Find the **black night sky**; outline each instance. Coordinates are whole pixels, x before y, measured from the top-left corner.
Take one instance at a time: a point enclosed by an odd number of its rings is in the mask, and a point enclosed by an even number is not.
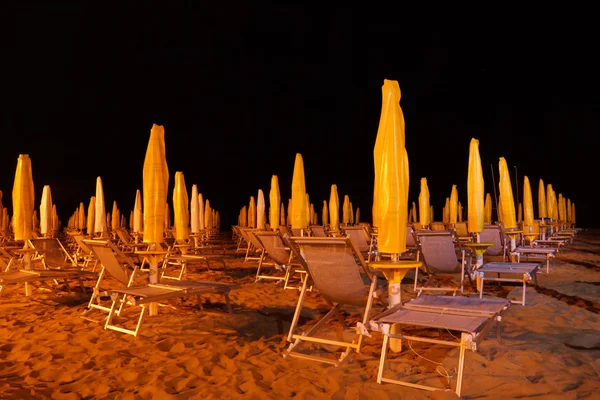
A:
[[[490,9],[429,15],[431,10],[377,8],[358,5],[310,7],[302,4],[170,1],[158,6],[143,2],[135,6],[103,7],[86,2],[4,6],[3,68],[0,156],[0,189],[12,215],[11,195],[17,158],[21,152],[31,155],[38,208],[43,185],[49,184],[63,223],[82,201],[86,206],[94,193],[96,176],[102,176],[108,209],[114,199],[127,217],[134,201],[136,189],[142,189],[142,166],[152,123],[164,125],[171,189],[176,171],[183,171],[189,192],[193,183],[220,213],[224,230],[237,221],[238,210],[261,188],[268,198],[271,175],[278,175],[284,204],[290,195],[295,153],[304,155],[307,192],[320,214],[322,200],[329,199],[330,184],[337,184],[340,198],[347,194],[366,220],[370,220],[373,185],[373,151],[381,107],[381,87],[385,78],[400,82],[411,178],[410,201],[417,201],[420,177],[427,177],[436,221],[441,219],[441,209],[454,184],[458,185],[460,201],[466,208],[466,178],[470,138],[479,138],[487,191],[493,194],[492,167],[498,180],[498,157],[505,157],[513,173],[513,193],[521,195],[523,175],[530,177],[535,205],[539,178],[576,204],[579,227],[600,227],[596,203],[599,149],[596,140],[600,107],[596,25],[584,20],[589,11],[537,10],[529,15],[505,10],[506,16]]]

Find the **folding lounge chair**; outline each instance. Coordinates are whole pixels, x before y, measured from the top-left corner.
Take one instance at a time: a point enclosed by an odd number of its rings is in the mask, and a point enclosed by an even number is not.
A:
[[[321,225],[310,225],[309,228],[311,235],[311,236],[318,237],[326,237],[328,236],[325,230],[325,227]]]
[[[422,296],[394,307],[375,317],[370,323],[371,330],[381,331],[384,335],[380,360],[377,377],[377,383],[392,383],[419,389],[432,390],[447,390],[443,388],[429,386],[418,383],[419,375],[412,376],[413,382],[409,382],[383,377],[390,338],[411,341],[445,345],[459,347],[458,369],[455,392],[459,396],[461,395],[465,356],[466,350],[476,351],[481,341],[496,321],[499,336],[499,323],[501,319],[500,315],[510,306],[510,302],[503,299],[480,299],[463,297],[441,296]],[[457,338],[452,332],[460,332],[460,341],[433,338],[429,335],[423,336],[423,329],[433,330],[435,333],[448,331],[452,337]],[[417,327],[419,334],[403,333],[411,327]]]
[[[526,284],[533,279],[537,287],[537,271],[541,268],[541,263],[524,263],[502,262],[490,262],[484,264],[473,273],[478,277],[478,286],[480,298],[482,298],[483,294],[484,283],[488,281],[522,283],[523,292],[521,301],[511,300],[512,303],[520,304],[524,306],[526,301]]]
[[[556,257],[556,253],[558,252],[558,248],[550,247],[541,247],[523,246],[515,248],[515,252],[517,256],[517,262],[521,262],[521,258],[532,259],[544,259],[546,262],[546,273],[549,273],[550,260]]]
[[[264,255],[264,250],[261,245],[252,234],[252,231],[256,228],[248,228],[244,227],[239,230],[242,236],[247,244],[245,257],[244,262],[255,260],[261,262]]]
[[[85,238],[83,234],[75,232],[76,233],[70,233],[70,235],[76,243],[76,249],[72,257],[83,269],[87,268],[93,262],[92,271],[95,271],[97,264],[98,260],[94,256],[89,247],[83,242],[84,238]]]
[[[28,241],[37,252],[37,256],[33,256],[35,260],[40,259],[46,269],[69,269],[67,268],[75,269],[79,268],[78,264],[61,243],[59,239],[55,238],[35,238]]]
[[[304,280],[287,339],[291,343],[283,355],[332,364],[337,366],[346,361],[353,351],[360,352],[365,334],[369,335],[365,326],[369,319],[373,301],[381,291],[385,291],[385,287],[378,287],[377,277],[371,273],[361,253],[352,241],[346,237],[317,238],[313,237],[284,237],[288,245],[307,273],[309,278]],[[348,341],[338,335],[337,340],[323,335],[315,336],[334,315],[345,329],[346,325],[340,309],[346,305],[364,308],[363,316]],[[297,328],[308,286],[309,279],[331,308],[315,325]],[[344,349],[340,357],[336,359],[303,352],[298,348],[305,342],[323,345],[330,345]]]
[[[267,275],[261,274],[261,268],[264,262],[260,262],[256,277],[256,281],[264,279],[276,280],[283,283],[284,289],[300,289],[303,282],[306,278],[306,274],[297,260],[294,260],[293,254],[287,245],[279,232],[273,231],[258,231],[253,232],[265,250],[265,256],[273,261],[273,265],[279,270],[284,272],[284,276]],[[292,272],[297,272],[301,274],[301,279],[300,286],[290,286],[289,282]]]
[[[462,221],[464,222],[459,222],[455,223],[453,228],[455,231],[459,240],[462,242],[473,242],[473,238],[470,234],[469,235],[467,222]]]
[[[51,281],[58,283],[58,280],[64,280],[65,284],[69,287],[68,283],[70,280],[74,280],[78,282],[83,291],[85,291],[84,280],[93,279],[97,276],[95,273],[77,270],[27,270],[23,269],[21,270],[4,272],[0,272],[0,295],[4,285],[11,284],[18,284],[23,283],[34,284],[39,282],[44,283]]]
[[[429,276],[425,284],[418,288],[418,271],[415,277],[415,283],[414,290],[418,292],[417,297],[427,290],[434,291],[452,291],[455,296],[457,291],[463,292],[465,275],[469,280],[472,260],[472,251],[467,248],[462,248],[458,239],[454,231],[444,231],[428,232],[420,231],[414,233],[416,241],[419,247],[419,252],[422,257],[424,267]],[[460,283],[453,287],[427,287],[437,276],[460,273]]]
[[[431,231],[443,231],[447,230],[447,229],[444,222],[432,222],[431,221],[430,226]]]
[[[146,243],[136,243],[134,239],[130,235],[124,228],[120,228],[114,231],[117,241],[117,245],[124,251],[128,252],[132,252],[136,250],[146,249],[149,245]]]
[[[495,244],[487,248],[484,255],[491,256],[502,256],[504,261],[506,258],[506,248],[507,244],[501,230],[501,226],[494,224],[489,224],[485,225],[483,230],[480,234],[480,242],[490,242]]]
[[[131,286],[133,274],[130,278],[118,259],[112,243],[107,241],[101,244],[94,241],[87,241],[102,264],[103,271],[107,271],[121,283],[128,286],[110,290],[112,303],[104,328],[135,336],[139,334],[146,308],[146,304],[158,302],[174,298],[181,298],[191,296],[197,296],[199,308],[201,307],[200,294],[219,293],[224,295],[228,311],[231,312],[231,307],[229,299],[229,290],[239,287],[239,285],[226,283],[201,281],[177,281],[166,284],[162,283]],[[112,322],[115,315],[120,316],[126,304],[142,307],[134,329],[128,329],[122,326],[118,326]],[[95,307],[104,310],[104,307]]]
[[[371,256],[373,247],[373,243],[371,238],[367,230],[364,226],[347,226],[342,228],[343,234],[350,238],[354,243],[357,247],[363,256],[363,257],[367,259],[367,262],[371,261]]]

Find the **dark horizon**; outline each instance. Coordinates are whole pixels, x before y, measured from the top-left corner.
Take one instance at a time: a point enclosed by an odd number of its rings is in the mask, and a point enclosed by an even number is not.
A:
[[[262,188],[268,205],[271,175],[279,176],[282,203],[288,204],[295,154],[303,154],[307,192],[319,215],[323,200],[329,200],[330,185],[336,183],[341,202],[347,193],[364,221],[370,221],[373,186],[373,151],[381,108],[381,87],[385,78],[400,82],[410,169],[409,204],[418,198],[420,177],[427,178],[436,220],[441,220],[441,210],[453,184],[458,185],[459,199],[466,211],[466,178],[470,138],[479,139],[486,191],[493,194],[491,165],[498,180],[498,157],[505,157],[510,168],[514,195],[522,197],[523,176],[529,176],[535,206],[539,178],[576,204],[578,227],[600,227],[600,218],[594,209],[594,181],[596,149],[589,138],[597,133],[599,105],[596,62],[589,47],[593,42],[592,24],[558,30],[549,23],[512,21],[508,30],[503,22],[487,21],[456,24],[432,22],[417,31],[392,15],[382,15],[378,10],[324,7],[314,11],[299,6],[233,7],[172,3],[163,7],[121,8],[117,14],[83,4],[69,5],[12,6],[9,11],[10,31],[6,61],[9,71],[3,98],[0,188],[4,193],[3,203],[12,216],[12,187],[18,154],[31,155],[38,210],[43,185],[49,184],[63,225],[81,201],[86,208],[95,191],[96,176],[102,176],[107,212],[115,199],[122,213],[128,217],[138,189],[142,190],[142,166],[152,124],[164,125],[170,179],[168,200],[171,205],[175,171],[183,171],[189,195],[193,183],[220,213],[223,231],[236,222],[239,211]],[[520,184],[515,185],[515,166]]]

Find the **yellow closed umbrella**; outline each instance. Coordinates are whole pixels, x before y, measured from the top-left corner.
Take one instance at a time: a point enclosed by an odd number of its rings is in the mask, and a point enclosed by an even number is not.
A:
[[[280,207],[280,219],[279,221],[280,225],[286,225],[286,221],[285,208],[283,202],[281,202]]]
[[[392,254],[392,259],[396,260],[399,254],[406,252],[406,230],[408,207],[409,168],[408,158],[405,146],[405,123],[400,103],[401,95],[400,88],[397,81],[385,80],[382,89],[382,109],[374,151],[375,178],[374,183],[374,220],[378,226],[378,252]]]
[[[303,159],[300,153],[297,153],[296,155],[293,173],[292,184],[292,197],[291,201],[292,205],[291,212],[291,225],[293,229],[305,229],[308,225],[308,210],[306,204],[306,192],[304,168]]]
[[[323,200],[322,217],[322,224],[323,226],[327,226],[329,223],[329,217],[327,201],[325,200]]]
[[[32,238],[34,205],[34,187],[32,173],[31,158],[26,154],[19,154],[12,193],[13,207],[14,229],[14,236],[16,241],[25,241],[26,247],[26,241]]]
[[[190,230],[192,234],[197,235],[200,229],[199,226],[199,206],[198,202],[199,198],[198,188],[196,184],[192,184],[192,192],[190,198],[190,203],[189,207],[190,213]]]
[[[573,201],[571,204],[571,221],[574,226],[576,223],[576,211],[575,204]]]
[[[523,220],[523,215],[522,204],[520,203],[518,204],[517,213],[517,222],[522,222]]]
[[[260,230],[265,230],[265,203],[264,194],[261,188],[258,190],[257,199],[257,228]]]
[[[415,202],[412,202],[412,210],[411,208],[412,216],[412,220],[413,222],[417,222],[417,207]]]
[[[143,210],[142,206],[141,193],[139,189],[136,192],[136,196],[134,205],[133,216],[133,232],[136,233],[136,236],[143,233]]]
[[[174,214],[175,238],[177,242],[184,242],[189,239],[189,210],[188,208],[189,200],[183,172],[177,171],[175,174],[175,180],[173,192],[173,208]]]
[[[358,207],[356,208],[355,217],[355,224],[359,224],[360,220],[359,217],[360,219],[360,208]]]
[[[502,205],[502,221],[505,229],[512,229],[517,227],[515,211],[515,206],[508,168],[505,158],[501,156],[499,163],[499,180],[500,198]]]
[[[426,178],[421,178],[420,183],[420,193],[418,198],[419,204],[419,222],[421,227],[425,227],[429,225],[432,221],[430,219],[430,196],[429,192]]]
[[[450,198],[448,197],[446,197],[445,205],[443,209],[443,222],[445,223],[449,223],[450,219]]]
[[[288,200],[287,213],[287,215],[286,222],[288,226],[291,226],[292,224],[292,200],[290,197]]]
[[[459,221],[458,220],[458,194],[457,187],[456,185],[452,185],[450,200],[449,221],[449,223],[454,224]]]
[[[492,222],[492,204],[491,195],[487,192],[485,199],[485,204],[484,209],[485,207],[484,220],[484,224],[491,224]]]
[[[468,231],[476,235],[476,242],[480,241],[479,234],[483,231],[487,215],[488,219],[487,223],[491,223],[491,196],[488,194],[484,201],[484,181],[480,155],[479,150],[479,140],[472,138],[470,144],[467,183],[468,204],[467,215]]]
[[[535,235],[528,235],[529,233],[533,233],[534,218],[534,214],[532,194],[531,188],[529,180],[527,176],[524,177],[523,196],[523,200],[524,232],[525,236],[531,240],[535,238]]]
[[[543,223],[544,218],[548,218],[547,207],[546,198],[545,187],[544,183],[542,179],[539,180],[538,193],[538,216],[542,221]]]
[[[269,222],[271,230],[278,230],[280,219],[280,208],[281,200],[278,179],[277,175],[272,175],[271,182],[271,187],[269,195],[270,206],[269,207]]]
[[[559,219],[562,223],[565,219],[563,205],[563,197],[561,193],[559,193],[558,198],[558,211]]]
[[[329,226],[330,226],[329,230],[331,235],[335,236],[339,236],[339,199],[338,195],[337,186],[333,184],[330,191],[329,210],[329,221],[330,219]]]
[[[52,236],[52,199],[50,187],[48,184],[43,187],[41,202],[40,207],[40,233],[45,236]],[[83,204],[81,202],[81,208],[83,208]],[[79,228],[83,230],[83,227]]]
[[[566,208],[567,222],[571,223],[572,222],[571,207],[571,200],[569,199],[567,199],[566,204]]]
[[[240,220],[239,222],[241,227],[247,227],[247,207],[245,206],[243,206],[240,212]]]
[[[248,209],[248,227],[251,228],[256,228],[256,204],[254,196],[250,196],[250,199]]]
[[[463,222],[463,205],[462,207],[461,202],[458,202],[458,222]]]
[[[93,236],[95,222],[95,218],[96,200],[95,196],[91,196],[88,208],[87,221],[87,233],[89,236]]]
[[[198,193],[198,227],[200,231],[201,231],[207,228],[205,224],[205,209],[204,211],[205,204],[204,199],[202,193]]]
[[[106,212],[104,199],[103,186],[102,182],[101,177],[98,176],[96,181],[95,206],[95,210],[94,217],[95,215],[94,230],[94,234],[100,234],[101,237],[104,237],[107,231],[106,220]]]
[[[350,205],[349,196],[345,194],[344,199],[342,211],[342,222],[346,225],[347,225],[352,222],[351,221],[350,214],[351,216]]]
[[[166,159],[166,152],[164,134],[165,134],[164,127],[154,124],[152,128],[145,157],[143,171],[143,202],[144,232],[143,241],[150,244],[154,249],[158,248],[164,240],[164,235],[165,225],[169,219],[167,205],[167,194],[169,178],[169,174]]]
[[[553,219],[554,217],[554,204],[552,196],[553,189],[551,184],[547,184],[546,191],[546,199],[547,217]]]
[[[114,231],[118,229],[119,228],[120,218],[118,206],[116,201],[113,201],[113,206],[111,216],[111,229]]]

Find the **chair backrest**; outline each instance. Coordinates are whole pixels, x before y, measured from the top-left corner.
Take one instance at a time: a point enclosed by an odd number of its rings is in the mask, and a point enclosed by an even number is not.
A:
[[[133,241],[131,237],[127,231],[123,228],[119,228],[115,230],[115,231],[119,239],[120,239],[123,244],[127,245],[133,243]]]
[[[266,252],[267,256],[277,264],[280,265],[286,265],[289,263],[291,251],[284,241],[280,233],[275,231],[261,231],[257,230],[253,232],[255,236],[261,243]]]
[[[347,226],[342,228],[343,233],[352,240],[361,253],[366,253],[370,250],[371,246],[371,239],[367,231],[364,226]]]
[[[287,225],[279,225],[279,230],[283,236],[284,235],[292,236],[292,232],[290,230]]]
[[[455,272],[459,266],[460,263],[457,256],[455,241],[455,233],[452,231],[440,231],[436,232],[416,232],[415,234],[424,263],[428,270],[433,273],[438,272]]]
[[[116,246],[112,242],[103,240],[88,240],[84,239],[84,242],[98,259],[107,272],[121,283],[128,285],[130,276],[127,269],[117,258],[117,253],[115,250]],[[127,264],[135,270],[136,267],[129,258],[123,255],[124,257],[122,257]]]
[[[487,248],[484,254],[487,255],[495,256],[503,254],[504,250],[503,238],[500,226],[495,224],[485,224],[483,230],[480,234],[480,242],[490,242],[495,244]]]
[[[326,232],[325,231],[325,227],[321,225],[310,225],[309,227],[311,232],[314,237],[326,237],[328,236]]]
[[[38,253],[42,255],[47,266],[52,268],[73,267],[77,266],[77,264],[70,255],[59,240],[56,238],[33,238],[29,240]]]
[[[249,241],[255,249],[260,250],[264,249],[262,243],[258,240],[254,234],[254,232],[259,231],[258,229],[254,228],[242,228],[242,229],[247,235]]]
[[[290,228],[292,237],[293,236],[303,236],[303,229],[297,228]]]
[[[82,234],[75,233],[70,236],[74,238],[74,239],[85,255],[89,255],[91,252],[91,250],[83,240],[84,240],[84,235]]]
[[[336,304],[344,304],[360,306],[365,306],[367,302],[369,293],[369,287],[366,282],[370,283],[372,276],[359,250],[348,237],[293,237],[284,238],[304,269],[309,275],[314,285],[327,301]]]
[[[458,236],[462,238],[465,237],[469,237],[468,227],[467,222],[462,221],[464,222],[456,222],[454,228]]]
[[[440,222],[439,221],[435,222],[431,222],[430,225],[430,229],[433,231],[442,231],[446,230],[446,227],[444,222]]]

